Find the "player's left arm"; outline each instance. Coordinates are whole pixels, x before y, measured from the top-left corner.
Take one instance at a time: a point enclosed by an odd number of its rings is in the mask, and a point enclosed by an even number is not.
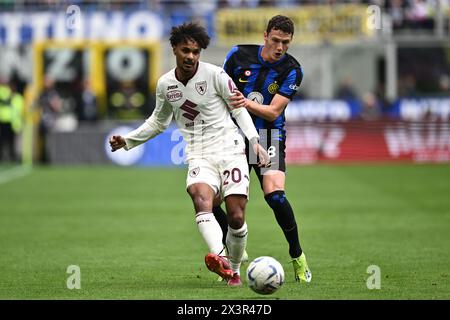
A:
[[[294,68],[288,75],[276,94],[274,96],[269,105],[264,105],[248,99],[239,91],[235,91],[236,94],[230,98],[232,107],[237,108],[244,107],[253,114],[259,117],[272,122],[281,114],[295,94],[300,86],[303,76],[303,72],[301,68]]]

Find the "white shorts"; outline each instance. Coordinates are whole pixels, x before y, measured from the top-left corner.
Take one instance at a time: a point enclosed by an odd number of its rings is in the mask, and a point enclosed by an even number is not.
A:
[[[189,165],[186,183],[187,188],[191,185],[197,183],[207,183],[214,191],[216,196],[218,194],[223,198],[229,195],[235,194],[244,195],[248,198],[249,190],[249,174],[247,160],[245,154],[236,154],[234,157],[226,159],[211,158],[197,159],[193,159],[189,161]]]

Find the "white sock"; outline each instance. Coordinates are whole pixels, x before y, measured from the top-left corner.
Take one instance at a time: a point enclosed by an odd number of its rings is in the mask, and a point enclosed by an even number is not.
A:
[[[247,229],[247,224],[244,222],[243,226],[239,229],[233,229],[228,225],[228,231],[226,241],[228,252],[229,257],[230,255],[230,262],[233,272],[240,274],[240,268],[242,257],[246,247],[248,230]]]
[[[196,214],[196,221],[199,231],[202,236],[208,247],[210,252],[216,254],[223,254],[223,250],[224,248],[222,242],[222,231],[219,224],[215,218],[213,213],[205,212],[200,212]]]

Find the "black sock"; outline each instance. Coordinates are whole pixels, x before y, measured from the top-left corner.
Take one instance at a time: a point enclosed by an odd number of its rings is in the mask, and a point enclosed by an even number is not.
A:
[[[297,226],[294,214],[292,208],[289,203],[285,195],[284,191],[278,190],[266,195],[265,199],[274,212],[275,217],[285,236],[285,237],[289,244],[289,253],[292,258],[297,258],[302,254],[302,250],[300,245]]]
[[[226,238],[228,230],[228,225],[227,216],[226,214],[220,205],[216,207],[213,207],[213,213],[222,230],[223,233],[222,242],[225,246],[226,244]]]

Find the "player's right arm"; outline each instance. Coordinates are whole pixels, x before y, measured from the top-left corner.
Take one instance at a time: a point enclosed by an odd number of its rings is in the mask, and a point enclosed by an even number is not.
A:
[[[249,112],[244,108],[230,108],[230,97],[234,96],[236,87],[233,81],[227,73],[223,69],[217,73],[215,84],[217,91],[224,100],[230,110],[231,114],[246,137],[249,141],[255,153],[259,158],[258,166],[263,167],[270,166],[270,158],[266,150],[259,143],[259,136]]]
[[[112,152],[122,148],[129,150],[153,138],[166,129],[172,120],[173,112],[172,106],[167,101],[162,90],[163,85],[158,81],[156,97],[156,105],[152,114],[141,126],[124,136],[114,135],[109,140]]]

